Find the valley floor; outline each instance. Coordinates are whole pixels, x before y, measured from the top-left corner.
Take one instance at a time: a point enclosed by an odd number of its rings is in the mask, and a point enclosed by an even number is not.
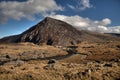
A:
[[[40,46],[30,43],[7,44],[0,44],[0,80],[120,80],[120,43],[119,41],[115,41],[113,42],[81,42],[75,50],[73,49],[69,49],[68,47],[54,46],[50,46],[44,45]],[[48,64],[49,60],[52,60],[50,59],[55,59],[55,63],[52,63]],[[71,53],[74,52],[75,52],[75,54]]]

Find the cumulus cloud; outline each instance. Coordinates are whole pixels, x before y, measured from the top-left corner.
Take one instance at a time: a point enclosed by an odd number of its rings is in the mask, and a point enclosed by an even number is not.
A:
[[[60,6],[56,4],[55,0],[28,0],[24,2],[12,1],[4,1],[0,2],[0,16],[3,16],[1,17],[0,18],[0,23],[1,23],[8,20],[8,19],[12,19],[19,20],[22,18],[26,18],[30,20],[34,20],[35,18],[35,14],[44,14],[51,11],[62,10],[64,9]]]
[[[91,5],[89,0],[79,0],[79,4],[78,8],[81,10],[85,10],[87,8],[91,8],[93,6]]]
[[[88,24],[89,20],[88,18],[83,18],[77,15],[73,16],[72,16],[58,15],[53,14],[48,16],[50,17],[64,21],[76,27],[80,27],[78,26],[82,27],[86,27],[90,24]]]
[[[102,20],[103,24],[106,25],[111,24],[111,20],[107,18],[106,18]]]
[[[120,33],[120,26],[114,26],[112,27],[108,27],[108,31],[109,29],[108,33]]]
[[[74,6],[70,4],[66,5],[71,9],[78,10],[82,10],[80,11],[90,8],[94,7],[93,6],[90,2],[90,0],[78,0],[75,6]]]
[[[95,24],[100,25],[106,25],[104,26],[111,24],[111,20],[108,18],[106,18],[101,21],[96,21],[98,20],[94,21]]]
[[[47,16],[64,21],[74,26],[76,29],[81,30],[86,30],[98,32],[103,33],[120,33],[120,26],[114,27],[110,27],[107,25],[111,24],[111,20],[108,18],[102,19],[104,20],[98,21],[99,20],[94,21],[88,18],[84,18],[80,16],[77,15],[73,16],[68,16],[62,15],[52,14]]]

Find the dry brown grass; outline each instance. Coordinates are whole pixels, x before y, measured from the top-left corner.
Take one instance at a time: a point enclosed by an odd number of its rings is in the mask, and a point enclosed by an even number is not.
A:
[[[54,68],[46,69],[43,67],[47,66],[47,63],[42,63],[38,61],[38,63],[36,64],[31,63],[27,63],[23,65],[18,67],[14,67],[13,65],[5,65],[1,67],[0,66],[0,70],[3,70],[0,72],[0,76],[1,80],[17,80],[15,79],[20,80],[57,80],[55,79],[60,80],[93,80],[93,77],[96,80],[104,80],[102,79],[109,80],[114,80],[118,78],[120,78],[120,66],[119,68],[118,63],[112,63],[113,66],[111,67],[105,67],[100,65],[103,65],[109,62],[105,62],[102,64],[92,63],[91,65],[90,63],[84,64],[66,63],[62,63],[60,62],[55,64]],[[92,69],[91,76],[86,70],[88,69]],[[95,66],[98,65],[102,67]],[[116,65],[118,66],[115,66]]]
[[[25,61],[26,62],[22,65],[17,66],[13,64],[5,64],[0,66],[0,80],[115,80],[120,79],[120,62],[117,62],[113,60],[116,59],[120,60],[120,48],[116,46],[120,45],[120,42],[103,42],[99,43],[87,42],[83,42],[78,45],[78,49],[77,49],[79,54],[75,54],[68,57],[62,58],[54,65],[54,68],[45,67],[48,66],[47,61],[48,63],[48,59],[42,60],[38,59]],[[57,57],[66,55],[68,54],[66,51],[56,47],[52,46],[45,46],[47,45],[40,46],[30,43],[20,43],[18,44],[0,44],[0,56],[8,54],[16,55],[20,53],[29,52],[34,53],[35,51],[40,52],[46,52],[49,57],[57,56]],[[90,73],[85,70],[90,69],[92,70],[91,75],[88,74]],[[112,65],[112,67],[110,66],[105,66],[103,65],[108,64]],[[95,62],[95,61],[99,61],[100,62]],[[84,56],[87,55],[86,57]],[[86,58],[83,58],[84,57]]]
[[[51,46],[45,46],[47,45],[41,46],[40,46],[30,43],[20,43],[18,44],[0,44],[0,55],[5,54],[17,54],[25,52],[29,52],[40,51],[38,52],[43,51],[44,51],[48,52],[50,56],[62,55],[66,55],[67,53],[65,51],[61,51],[61,49]]]

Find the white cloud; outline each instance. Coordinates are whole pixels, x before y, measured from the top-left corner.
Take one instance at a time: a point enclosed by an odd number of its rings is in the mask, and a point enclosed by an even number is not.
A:
[[[90,2],[90,0],[77,0],[76,3],[77,1],[76,5],[74,5],[68,4],[67,7],[69,7],[71,9],[76,10],[80,10],[80,11],[90,8],[94,7],[93,6]]]
[[[102,20],[103,24],[106,25],[111,24],[111,20],[107,18],[106,18]]]
[[[85,22],[75,22],[74,25],[79,27],[80,26],[85,27],[89,25]]]
[[[100,21],[96,21],[98,20],[94,21],[95,24],[100,25],[106,25],[104,26],[111,24],[111,20],[108,18],[106,18]]]
[[[86,27],[90,24],[88,24],[89,20],[88,18],[83,18],[79,16],[75,15],[76,16],[68,16],[62,15],[58,15],[52,14],[54,15],[49,15],[50,17],[64,21],[76,27],[80,27],[78,26],[82,27]]]
[[[85,10],[87,8],[91,8],[92,7],[92,3],[91,5],[89,0],[79,0],[79,4],[78,8],[81,10]]]
[[[115,26],[111,27],[108,27],[108,29],[109,31],[107,32],[112,33],[120,33],[120,26]]]
[[[53,12],[51,11],[62,10],[64,9],[60,6],[56,4],[55,0],[28,0],[24,2],[10,1],[4,1],[0,2],[0,16],[3,16],[1,17],[0,18],[0,22],[2,22],[6,21],[11,18],[11,19],[20,20],[22,18],[26,18],[30,20],[34,20],[35,19],[34,15],[37,14],[44,14],[50,11]]]
[[[108,27],[109,24],[111,24],[111,20],[108,18],[106,18],[100,21],[94,21],[88,18],[84,18],[80,16],[77,15],[73,16],[68,16],[62,15],[52,14],[47,16],[64,21],[72,25],[76,28],[80,30],[87,30],[103,33],[120,33],[120,26],[114,27]]]
[[[96,30],[103,33],[108,31],[108,28],[106,26],[102,26],[100,24],[97,28],[99,29]]]
[[[76,8],[72,5],[68,4],[67,6],[71,9],[75,9]]]

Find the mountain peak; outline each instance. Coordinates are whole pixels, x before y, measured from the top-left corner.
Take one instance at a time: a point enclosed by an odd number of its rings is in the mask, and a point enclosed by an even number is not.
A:
[[[67,24],[66,22],[53,18],[49,17],[48,17],[47,17],[43,20],[45,23],[56,24],[61,24],[59,23],[64,24],[62,23]],[[69,24],[68,23],[68,25],[69,25]]]
[[[76,29],[71,25],[67,23],[60,20],[54,19],[50,17],[46,17],[45,19],[36,25],[27,30],[21,34],[19,35],[8,37],[1,39],[0,42],[31,42],[39,45],[42,44],[50,45],[67,46],[76,45],[80,42],[85,40],[86,41],[102,41],[106,40],[110,39],[109,40],[113,39],[118,40],[118,38],[111,36],[101,34],[92,32],[82,31],[82,30],[80,31]]]
[[[78,44],[76,43],[80,41],[80,32],[74,28],[74,27],[70,25],[65,22],[55,19],[54,19],[50,17],[46,17],[45,19],[36,25],[27,30],[28,31],[23,32],[17,42],[32,42],[36,44],[44,44],[42,43],[49,45],[57,45],[64,46],[73,45]]]
[[[45,22],[51,21],[49,22],[53,21],[57,21],[58,20],[50,17],[46,17],[43,21],[47,21]]]
[[[53,19],[55,18],[47,17],[44,19],[49,20]]]

